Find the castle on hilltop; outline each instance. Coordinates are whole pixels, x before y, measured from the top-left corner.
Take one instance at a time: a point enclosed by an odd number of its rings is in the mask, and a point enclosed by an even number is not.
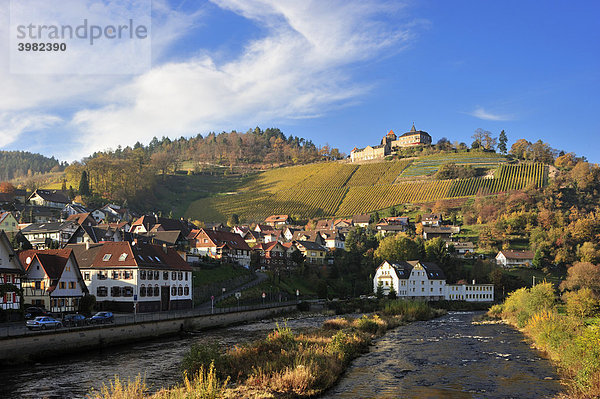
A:
[[[352,162],[356,162],[383,158],[388,155],[390,155],[398,149],[401,148],[412,147],[422,145],[431,145],[433,139],[426,131],[416,130],[414,123],[410,131],[403,134],[399,137],[391,130],[383,138],[380,145],[376,146],[368,146],[362,149],[354,148],[351,152],[350,156]]]

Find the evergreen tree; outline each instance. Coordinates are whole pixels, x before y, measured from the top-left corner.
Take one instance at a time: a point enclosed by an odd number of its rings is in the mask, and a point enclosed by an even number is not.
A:
[[[85,196],[89,196],[90,194],[89,182],[87,172],[84,170],[81,175],[81,177],[79,187],[79,192],[80,194]]]
[[[506,154],[507,152],[507,140],[508,142],[507,136],[504,130],[502,130],[499,136],[498,143],[498,149],[502,154]]]
[[[377,286],[376,296],[380,299],[383,298],[384,294],[383,282],[380,280]]]
[[[388,299],[396,299],[397,297],[397,293],[393,285],[393,281],[390,288],[390,289],[388,293]]]

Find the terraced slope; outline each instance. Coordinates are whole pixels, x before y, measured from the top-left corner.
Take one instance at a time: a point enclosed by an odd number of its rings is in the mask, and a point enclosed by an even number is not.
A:
[[[275,169],[264,172],[228,193],[200,199],[190,205],[184,216],[206,221],[222,221],[232,214],[238,214],[242,220],[262,220],[270,214],[288,214],[303,218],[339,216],[346,216],[378,210],[404,203],[416,203],[473,196],[479,193],[490,194],[513,190],[520,190],[533,185],[539,187],[545,184],[547,173],[545,165],[531,163],[515,165],[506,165],[506,158],[493,154],[474,156],[470,154],[452,154],[444,157],[427,157],[423,159],[394,161],[358,165],[332,162]],[[440,167],[444,162],[475,165],[479,167],[496,168],[493,175],[475,178],[437,181],[422,175]]]

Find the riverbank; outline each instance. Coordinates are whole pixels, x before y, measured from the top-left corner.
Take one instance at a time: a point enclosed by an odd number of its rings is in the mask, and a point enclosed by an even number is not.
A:
[[[558,299],[551,284],[543,283],[535,286],[530,289],[522,288],[510,294],[504,304],[493,306],[487,315],[496,319],[501,318],[519,330],[531,340],[536,348],[547,354],[559,370],[568,391],[559,397],[570,398],[600,398],[600,320],[581,311],[581,307],[574,303],[569,304],[569,298],[566,304],[567,312],[562,306],[558,306]],[[571,296],[571,300],[578,300],[580,306],[583,301],[579,298]]]
[[[181,386],[159,392],[151,396],[147,395],[148,389],[143,381],[117,382],[91,396],[95,398],[114,399],[123,397],[132,398],[150,398],[157,399],[183,397],[189,393],[197,397],[232,398],[278,398],[309,397],[319,394],[334,385],[347,367],[351,360],[368,351],[369,346],[373,339],[384,334],[388,330],[410,321],[430,319],[444,313],[433,309],[423,302],[389,301],[384,303],[377,314],[355,318],[338,318],[326,321],[320,328],[298,334],[293,333],[288,327],[280,325],[264,339],[223,351],[218,348],[204,345],[193,347],[184,362],[188,378]]]

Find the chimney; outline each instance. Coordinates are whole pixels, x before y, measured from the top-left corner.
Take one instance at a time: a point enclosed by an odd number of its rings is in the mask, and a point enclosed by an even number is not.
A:
[[[87,241],[85,242],[86,250],[89,250],[90,249],[90,245],[89,241]]]
[[[472,282],[473,285],[477,284],[476,283],[475,279],[473,279]]]

